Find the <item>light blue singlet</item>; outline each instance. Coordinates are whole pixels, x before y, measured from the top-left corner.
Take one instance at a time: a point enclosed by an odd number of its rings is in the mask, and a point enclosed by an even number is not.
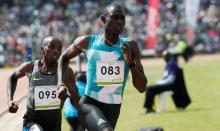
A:
[[[110,47],[105,44],[102,40],[102,36],[98,35],[91,35],[89,39],[89,43],[87,51],[87,84],[85,92],[86,95],[101,102],[109,104],[119,104],[123,101],[122,100],[124,89],[128,74],[129,71],[127,63],[125,61],[122,50],[121,51],[120,44],[123,43],[128,44],[128,39],[126,38],[120,38],[114,46]]]

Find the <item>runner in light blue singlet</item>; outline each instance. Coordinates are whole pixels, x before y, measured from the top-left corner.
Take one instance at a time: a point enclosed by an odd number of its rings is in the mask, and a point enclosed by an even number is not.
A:
[[[125,84],[128,74],[128,66],[125,61],[120,45],[122,43],[126,43],[127,45],[128,39],[126,38],[120,38],[116,44],[112,47],[111,48],[105,44],[104,44],[102,40],[102,36],[98,35],[91,35],[89,39],[89,43],[87,51],[87,80],[88,84],[85,93],[86,95],[101,102],[112,104],[117,104],[121,103],[124,90]]]
[[[59,60],[58,73],[59,82],[58,83],[60,87],[65,88],[65,84],[63,84],[63,75],[68,65],[71,58],[73,58],[83,52],[86,53],[87,61],[87,83],[84,96],[82,96],[79,102],[79,118],[83,126],[90,131],[113,131],[115,128],[120,114],[120,110],[124,91],[129,71],[131,72],[132,81],[133,87],[137,89],[141,94],[145,91],[147,83],[147,79],[144,73],[143,67],[141,61],[141,54],[138,45],[135,41],[120,37],[120,33],[123,31],[126,21],[125,17],[125,13],[121,5],[110,5],[104,9],[103,13],[100,18],[102,23],[104,27],[104,31],[102,35],[89,35],[81,36],[75,39],[73,43],[64,51]]]

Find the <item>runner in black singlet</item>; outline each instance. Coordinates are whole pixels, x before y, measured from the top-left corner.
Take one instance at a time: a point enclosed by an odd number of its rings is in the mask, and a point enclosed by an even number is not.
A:
[[[24,76],[28,76],[29,81],[29,85],[27,97],[27,109],[24,115],[23,119],[23,131],[27,131],[37,129],[40,131],[61,131],[61,112],[63,105],[64,100],[69,96],[71,100],[71,103],[75,106],[79,105],[78,104],[79,97],[76,90],[74,73],[71,68],[67,67],[67,69],[64,74],[64,78],[63,82],[68,86],[64,87],[58,88],[57,84],[58,80],[57,73],[57,61],[61,54],[62,48],[62,43],[60,39],[53,36],[49,36],[44,39],[41,45],[41,50],[42,58],[41,60],[37,60],[33,62],[26,62],[20,65],[11,75],[8,80],[8,97],[9,113],[16,113],[18,109],[18,105],[13,101],[13,98],[15,91],[18,79]]]

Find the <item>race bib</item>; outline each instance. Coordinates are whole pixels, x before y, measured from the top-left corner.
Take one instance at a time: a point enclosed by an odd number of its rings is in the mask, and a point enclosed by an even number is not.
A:
[[[97,85],[102,86],[109,86],[122,85],[124,80],[124,61],[116,61],[108,62],[98,61],[96,64],[96,79]]]
[[[58,97],[58,93],[57,86],[53,86],[55,85],[51,86],[36,86],[34,89],[35,106],[35,110],[44,110],[59,109],[60,107],[60,99]]]

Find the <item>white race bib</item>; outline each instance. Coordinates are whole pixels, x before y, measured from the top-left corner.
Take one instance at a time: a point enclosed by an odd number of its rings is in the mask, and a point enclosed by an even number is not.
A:
[[[107,62],[101,61],[97,61],[96,64],[96,79],[97,85],[102,86],[109,86],[122,85],[124,80],[124,61],[115,61]]]
[[[36,86],[34,89],[35,106],[35,110],[44,110],[59,109],[60,107],[60,99],[58,97],[58,87],[54,85],[50,86]]]

